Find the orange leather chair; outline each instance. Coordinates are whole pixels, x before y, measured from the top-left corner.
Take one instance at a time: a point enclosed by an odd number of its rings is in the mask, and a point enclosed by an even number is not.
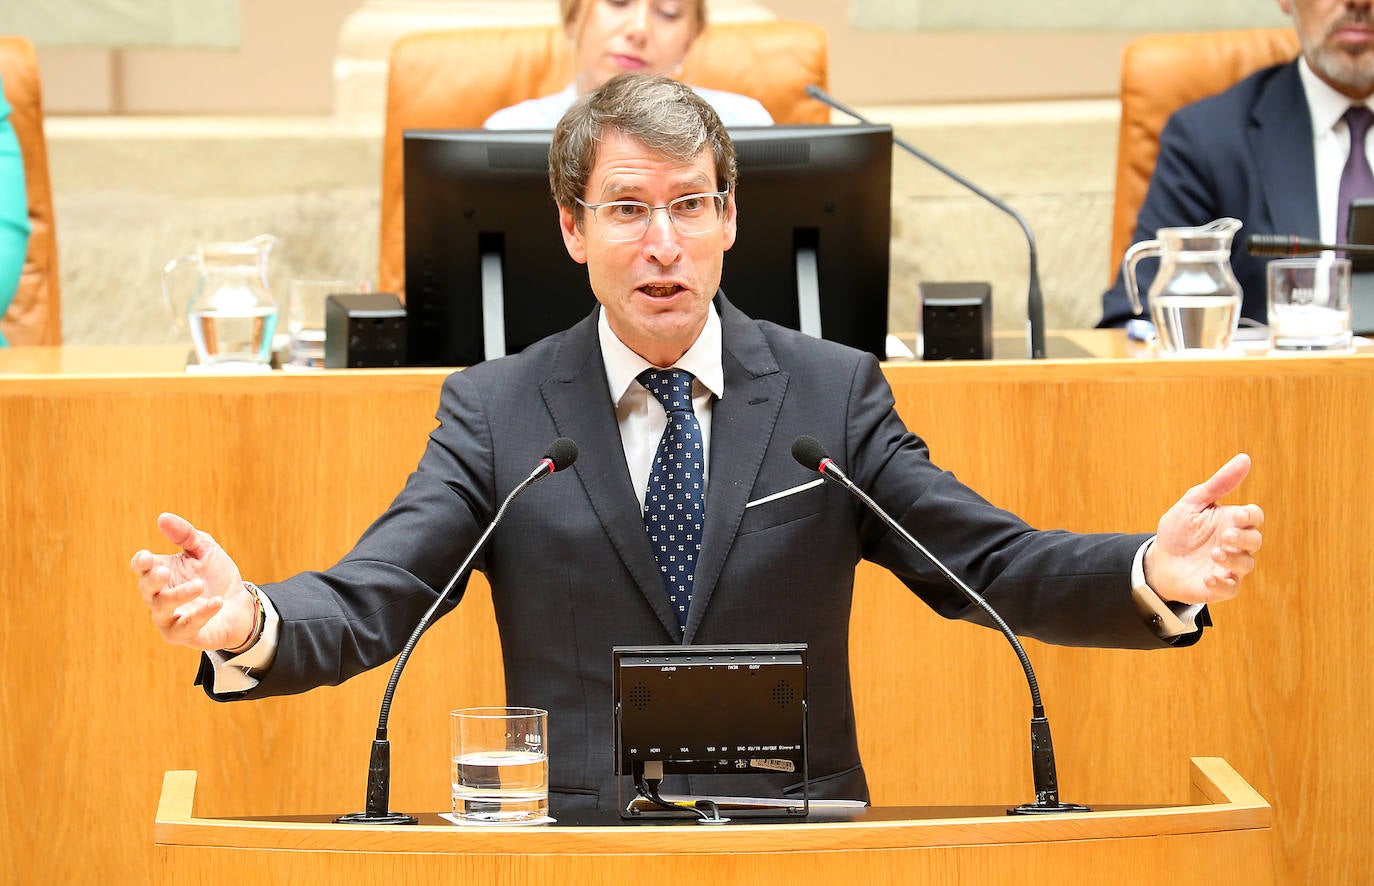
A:
[[[1143,203],[1158,155],[1160,134],[1172,113],[1182,106],[1225,90],[1259,68],[1295,59],[1301,47],[1292,28],[1277,28],[1198,33],[1155,34],[1134,40],[1123,51],[1121,74],[1121,106],[1109,285],[1115,282],[1125,250],[1131,245],[1139,209]]]
[[[14,299],[0,322],[5,337],[11,345],[56,345],[61,343],[60,303],[57,254],[52,197],[44,132],[40,79],[36,55],[32,44],[23,37],[0,35],[0,74],[6,99],[12,109],[10,120],[20,146],[24,165],[31,231],[25,263]]]
[[[546,27],[476,28],[408,35],[396,43],[390,56],[383,161],[379,279],[381,291],[404,293],[403,132],[408,129],[480,127],[493,112],[517,102],[559,92],[573,77],[570,49],[561,27]],[[698,37],[683,65],[682,80],[694,85],[743,93],[759,99],[777,123],[821,123],[829,121],[829,108],[805,95],[807,84],[828,85],[827,35],[818,25],[789,21],[713,25]]]

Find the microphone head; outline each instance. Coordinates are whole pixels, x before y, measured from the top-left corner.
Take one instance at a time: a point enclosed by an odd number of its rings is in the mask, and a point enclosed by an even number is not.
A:
[[[552,463],[552,471],[557,472],[571,466],[576,460],[578,456],[578,446],[571,438],[561,437],[551,443],[543,457]]]
[[[796,438],[791,448],[791,453],[795,460],[803,466],[811,470],[819,471],[822,461],[828,459],[829,455],[825,447],[816,439],[808,435],[803,435]]]
[[[1248,236],[1246,243],[1247,252],[1253,256],[1293,256],[1321,251],[1319,243],[1292,235],[1270,234],[1255,233]]]

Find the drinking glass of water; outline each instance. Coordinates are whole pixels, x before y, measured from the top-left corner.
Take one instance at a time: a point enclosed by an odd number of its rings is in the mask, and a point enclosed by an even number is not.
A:
[[[453,816],[459,822],[477,824],[528,824],[548,821],[547,711],[529,707],[477,707],[451,711],[452,743],[451,779]]]
[[[371,285],[365,281],[296,279],[291,281],[287,317],[290,340],[290,364],[297,368],[320,369],[324,367],[326,341],[325,305],[328,295],[339,294],[368,293]]]
[[[1339,352],[1352,349],[1350,294],[1351,290],[1351,263],[1348,259],[1314,257],[1272,260],[1267,267],[1268,301],[1268,324],[1270,328],[1272,348],[1276,351]]]

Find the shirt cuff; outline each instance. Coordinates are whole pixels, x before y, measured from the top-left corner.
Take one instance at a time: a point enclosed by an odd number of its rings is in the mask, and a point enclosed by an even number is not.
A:
[[[274,660],[279,636],[280,618],[266,593],[259,590],[259,596],[264,612],[264,625],[262,633],[257,642],[246,650],[231,657],[217,651],[207,651],[206,654],[213,667],[213,680],[212,687],[215,694],[230,694],[248,691],[258,685],[259,679],[253,671],[260,673],[268,668]]]
[[[1144,542],[1137,551],[1133,561],[1131,573],[1132,595],[1139,612],[1151,625],[1157,635],[1165,640],[1200,630],[1195,620],[1205,604],[1166,603],[1146,582],[1143,565],[1144,555],[1155,539],[1151,537]]]

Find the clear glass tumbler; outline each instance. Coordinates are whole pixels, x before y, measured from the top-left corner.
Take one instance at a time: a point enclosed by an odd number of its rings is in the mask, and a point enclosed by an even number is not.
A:
[[[452,743],[451,785],[453,814],[461,822],[479,824],[517,824],[536,823],[547,820],[548,802],[547,711],[529,707],[478,707],[451,711]]]

